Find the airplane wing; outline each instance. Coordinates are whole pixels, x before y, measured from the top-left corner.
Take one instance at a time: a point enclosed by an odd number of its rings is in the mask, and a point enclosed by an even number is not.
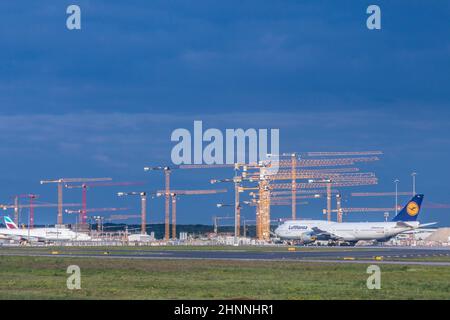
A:
[[[40,237],[24,235],[25,234],[13,234],[5,232],[0,231],[0,239],[9,240],[14,240],[19,241],[23,240],[32,241],[44,241],[46,240]]]
[[[433,223],[420,224],[418,228],[421,228],[437,224],[437,222],[431,222]]]
[[[314,231],[314,235],[319,238],[319,237],[324,238],[336,240],[344,239],[343,238],[342,236],[337,234],[338,233],[331,232],[321,229],[317,227],[313,227],[312,230]]]
[[[414,228],[414,225],[409,223],[405,221],[399,221],[396,223],[396,227],[403,228]]]

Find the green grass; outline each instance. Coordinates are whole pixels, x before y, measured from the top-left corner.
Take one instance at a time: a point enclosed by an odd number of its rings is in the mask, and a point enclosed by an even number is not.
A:
[[[450,267],[386,265],[381,265],[381,290],[367,290],[366,283],[368,275],[366,271],[367,265],[351,264],[332,264],[285,262],[184,260],[144,260],[37,257],[0,256],[0,299],[228,299],[232,298],[279,299],[450,299]],[[73,263],[81,267],[82,290],[71,290],[66,289],[66,267]]]

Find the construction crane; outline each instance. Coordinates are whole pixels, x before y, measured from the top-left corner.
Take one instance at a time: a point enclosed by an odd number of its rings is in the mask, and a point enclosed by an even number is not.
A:
[[[234,207],[235,211],[234,218],[235,219],[234,226],[234,231],[235,237],[236,237],[240,236],[241,218],[241,209],[243,204],[248,205],[255,205],[255,199],[252,199],[252,201],[240,201],[239,198],[239,192],[243,192],[242,187],[238,187],[237,190],[235,188],[235,198],[237,192],[237,200],[234,204],[218,203],[215,205],[219,208],[226,207]]]
[[[320,189],[309,189],[305,190],[297,190],[297,197],[303,195],[313,195],[318,194],[320,195],[326,193],[326,190]],[[270,193],[274,196],[286,195],[290,195],[291,193],[291,191],[273,191]],[[333,189],[331,190],[332,194],[340,193],[339,192],[339,190],[335,189]]]
[[[171,195],[170,184],[170,180],[171,172],[176,169],[194,169],[217,168],[235,168],[239,166],[236,164],[210,164],[212,165],[204,164],[197,165],[186,165],[164,166],[148,166],[144,167],[144,171],[148,172],[151,171],[164,171],[165,187],[164,193],[165,199],[165,234],[164,238],[169,241],[170,235],[170,202]]]
[[[134,219],[141,218],[141,215],[111,215],[105,220],[112,221],[123,220]]]
[[[170,193],[172,205],[172,238],[176,240],[176,223],[177,215],[176,208],[178,196],[183,195],[199,195],[214,194],[225,193],[228,191],[225,189],[220,189],[216,190],[170,190]],[[156,192],[157,196],[165,195],[166,190],[160,190]],[[166,223],[165,229],[169,229],[167,218]],[[165,237],[166,240],[170,240],[168,239]]]
[[[332,186],[335,187],[345,187],[360,186],[375,185],[378,183],[378,179],[374,178],[370,178],[372,179],[367,179],[351,181],[342,181],[332,182]],[[301,186],[301,188],[319,188],[326,187],[326,183],[299,183],[297,184]],[[274,183],[270,184],[270,190],[279,189],[289,189],[291,188],[291,184],[287,183]]]
[[[170,176],[171,172],[174,168],[167,166],[157,166],[155,167],[144,167],[144,171],[162,171],[164,172],[165,182],[165,188],[164,192],[165,200],[165,238],[167,241],[170,237],[169,221],[170,217],[170,211],[169,213],[170,207]]]
[[[142,185],[145,183],[141,182],[94,182],[90,183],[85,183],[74,185],[76,184],[65,184],[65,187],[69,189],[80,188],[81,188],[82,192],[82,208],[80,211],[80,215],[79,222],[81,225],[85,225],[87,221],[86,217],[87,211],[87,190],[90,188],[108,186],[129,186]]]
[[[296,179],[319,179],[321,178],[332,179],[335,181],[343,181],[367,179],[376,178],[375,174],[371,172],[359,172],[355,173],[317,173],[301,174],[295,175]],[[292,174],[273,174],[275,175],[259,176],[260,179],[268,179],[273,181],[276,180],[288,180],[292,179]],[[258,177],[255,175],[251,178],[257,179]]]
[[[239,237],[240,235],[240,224],[241,226],[240,219],[241,212],[240,197],[241,187],[242,177],[235,175],[236,176],[232,179],[214,179],[210,180],[211,184],[226,182],[232,182],[234,185],[234,194],[235,198],[234,205],[234,210],[235,222],[234,233],[235,237]]]
[[[299,174],[304,174],[325,173],[342,173],[359,172],[360,170],[359,168],[355,167],[346,167],[344,168],[331,168],[311,169],[304,169],[298,168],[296,169],[298,173]],[[284,174],[288,174],[291,172],[292,168],[288,170],[286,169],[281,169],[276,173]]]
[[[85,215],[85,218],[87,218],[86,214],[88,213],[107,212],[111,212],[128,210],[128,208],[90,208],[92,209],[88,209],[72,210],[67,209],[64,211],[68,214],[78,214],[78,217],[81,217],[81,213]],[[76,227],[78,231],[88,231],[88,227],[87,224],[80,224],[79,220],[77,219]]]
[[[147,197],[148,193],[143,191],[139,192],[119,192],[116,194],[120,197],[125,196],[140,196],[141,200],[141,234],[145,235],[146,233],[146,219]],[[153,194],[155,193],[151,193],[149,194]]]
[[[295,169],[296,163],[296,157],[292,156],[292,170],[291,174],[284,174],[264,175],[260,173],[260,179],[267,179],[272,181],[281,180],[291,180],[291,205],[296,208],[297,190],[298,187],[304,186],[304,184],[296,182],[296,179],[309,179],[309,184],[311,179],[312,178],[320,178],[333,179],[334,183],[343,182],[349,183],[351,182],[362,183],[367,181],[371,181],[376,178],[374,173],[369,172],[365,173],[356,172],[346,173],[328,173],[324,172],[304,173],[299,172]],[[327,198],[328,218],[331,219],[331,213],[329,210],[331,206],[331,184],[327,184]],[[295,219],[296,215],[296,210],[292,209],[292,218]],[[253,179],[257,179],[258,177],[254,175]]]
[[[296,161],[297,167],[320,167],[331,166],[329,167],[338,166],[344,166],[348,165],[349,166],[354,165],[357,163],[371,162],[380,160],[375,156],[371,157],[355,157],[347,158],[325,159],[299,159]],[[292,168],[292,160],[286,160],[283,159],[279,160],[271,160],[266,162],[269,167],[275,165],[280,168],[285,167]]]
[[[235,237],[240,237],[240,229],[241,221],[240,223],[241,210],[240,193],[246,190],[259,190],[258,187],[251,188],[247,187],[243,188],[241,184],[244,179],[248,181],[255,182],[260,181],[259,177],[248,177],[248,169],[256,169],[261,170],[261,166],[258,164],[249,164],[251,165],[243,164],[235,164],[234,166],[235,172],[235,176],[231,179],[213,179],[210,181],[213,185],[214,183],[227,182],[234,182],[234,189],[235,199],[234,203],[235,219]],[[239,176],[237,171],[242,167],[242,176]]]
[[[351,208],[341,208],[342,212],[345,213],[364,212],[381,212],[392,211],[396,209],[394,207],[384,208],[369,208],[364,207],[360,208],[355,207]],[[333,212],[337,212],[336,208],[331,211]]]
[[[111,178],[59,178],[61,179],[51,180],[42,180],[41,179],[40,184],[46,184],[55,183],[57,184],[58,198],[57,222],[58,226],[63,224],[63,188],[64,184],[69,183],[83,182],[106,181],[110,181],[113,179]]]
[[[317,199],[322,197],[322,194],[313,194],[309,195],[304,195],[298,196],[295,198],[300,199]],[[282,200],[280,201],[292,200],[291,196],[274,196],[271,192],[271,201]]]
[[[37,196],[39,195],[31,194],[19,194],[21,195],[17,195],[13,196],[14,200],[14,204],[13,209],[14,207],[14,221],[16,225],[19,225],[19,199],[22,198],[28,198],[29,200],[29,205],[28,207],[30,211],[30,218],[28,224],[33,225],[34,223],[34,207],[33,200],[39,197]],[[6,206],[3,206],[3,209],[6,210]]]
[[[57,204],[45,203],[36,203],[35,200],[38,197],[34,198],[28,197],[30,199],[30,203],[28,204],[20,204],[18,200],[19,198],[28,196],[23,196],[17,195],[19,196],[14,196],[14,203],[13,205],[7,204],[0,204],[0,209],[6,210],[9,209],[14,209],[15,221],[17,221],[16,225],[19,225],[19,213],[21,209],[28,208],[32,213],[30,211],[30,215],[33,216],[33,223],[34,221],[34,209],[39,207],[40,208],[44,208],[55,207],[59,206]],[[80,204],[74,203],[67,203],[63,205],[66,207],[75,207],[80,206]],[[17,214],[17,219],[16,217]]]
[[[41,207],[48,207],[46,208],[54,207],[58,207],[58,204],[50,203],[41,203],[33,202],[33,206],[34,208]],[[16,207],[16,205],[4,204],[0,204],[0,208],[4,210],[9,209],[15,209]],[[64,203],[64,207],[78,207],[82,205],[79,203]],[[18,204],[17,207],[19,210],[23,208],[30,208],[30,205],[28,204]]]
[[[450,208],[450,204],[445,204],[429,202],[425,202],[423,206],[424,208],[433,209],[448,209]]]
[[[291,202],[290,201],[274,199],[275,200],[271,200],[270,205],[279,206],[290,206],[291,204]],[[302,201],[304,202],[296,202],[296,203],[297,206],[302,205],[306,205],[310,203],[306,201]],[[258,199],[250,204],[250,206],[257,206],[258,204]]]
[[[305,155],[309,157],[321,157],[334,156],[332,157],[341,156],[368,156],[381,155],[384,153],[381,151],[352,151],[348,152],[306,152]]]
[[[34,194],[24,194],[16,196],[19,198],[28,198],[29,200],[29,222],[28,220],[29,227],[31,230],[34,226],[34,206],[33,201],[39,197],[38,195]]]
[[[326,210],[327,220],[331,222],[331,211],[332,187],[339,187],[359,185],[368,185],[377,183],[377,179],[369,177],[370,178],[350,178],[348,181],[344,178],[335,180],[327,179],[318,180],[310,179],[309,178],[308,183],[298,183],[296,187],[300,186],[300,188],[316,188],[325,187],[327,196],[327,208]],[[267,184],[260,192],[260,198],[262,193],[268,193],[263,189],[267,189],[271,190],[276,189],[291,189],[293,185],[286,183],[282,184],[278,183],[279,184]],[[267,219],[267,215],[266,211],[270,212],[270,204],[271,206],[270,195],[268,201],[262,202],[264,210],[260,211],[266,215],[266,221]],[[262,223],[262,228],[266,230],[266,234],[260,234],[258,228],[258,216],[257,219],[257,234],[264,240],[268,231],[269,225]],[[265,197],[267,198],[267,194]]]
[[[103,223],[106,221],[112,221],[127,220],[132,219],[139,218],[142,216],[140,215],[110,215],[109,217],[97,216],[92,216],[91,218],[97,225],[97,230],[100,234],[103,233]]]
[[[298,183],[296,187],[307,188],[311,187],[316,188],[325,187],[327,196],[327,207],[326,212],[328,221],[331,221],[331,209],[332,187],[338,187],[358,185],[374,184],[377,183],[377,179],[370,176],[366,178],[350,177],[348,180],[344,177],[337,178],[336,180],[326,179],[319,180],[309,179],[307,183]],[[272,190],[275,189],[291,189],[292,185],[287,183],[283,184],[269,184],[265,178],[262,182],[266,181],[265,185],[260,189],[260,198],[263,197],[267,200],[260,202],[259,210],[265,219],[260,221],[260,224],[257,216],[257,235],[263,239],[267,239],[270,226],[263,221],[270,219],[270,207],[271,203],[270,198],[266,193],[270,193],[266,189]],[[262,224],[263,233],[259,233],[259,225]]]
[[[99,212],[111,212],[128,210],[130,208],[89,208],[91,209],[86,209],[87,214],[88,213]],[[72,210],[66,209],[65,212],[69,214],[73,214],[77,213],[79,214],[82,210],[83,209],[77,210]]]
[[[311,167],[332,166],[351,165],[360,162],[366,162],[377,161],[380,159],[375,155],[380,155],[383,153],[379,151],[370,151],[366,152],[337,152],[334,156],[347,156],[343,158],[336,158],[314,159],[304,158],[307,157],[309,153],[297,153],[295,154],[301,156],[301,158],[297,156],[297,165],[302,167],[306,167],[313,166]],[[292,163],[291,158],[293,153],[286,153],[279,155],[270,155],[276,158],[265,160],[259,162],[265,165],[272,163],[275,163],[282,167],[291,167]],[[317,155],[322,154],[321,156],[333,156],[333,154],[325,152],[317,153]],[[311,152],[310,155],[316,154]]]
[[[374,197],[383,196],[397,196],[395,195],[402,196],[413,196],[413,193],[411,192],[368,192],[354,192],[356,193],[351,193],[351,196],[358,197],[367,197],[376,196]]]
[[[291,179],[291,205],[292,219],[295,220],[297,216],[297,208],[296,204],[297,196],[297,179],[324,178],[330,178],[330,176],[339,177],[347,176],[347,177],[352,176],[362,177],[364,174],[352,174],[347,172],[355,172],[360,170],[357,168],[335,168],[331,169],[311,170],[297,170],[299,158],[297,153],[292,153],[288,154],[283,154],[283,156],[289,155],[290,159],[291,165],[290,171],[284,170],[280,170],[274,175],[269,175],[268,178],[272,180]],[[344,153],[350,155],[361,155],[361,153]],[[363,154],[371,155],[371,152],[366,152]],[[340,153],[336,153],[336,155],[343,155]],[[368,177],[365,173],[363,177]],[[303,162],[299,162],[304,164],[308,162]],[[374,177],[374,175],[372,174],[369,176]],[[321,165],[324,162],[320,162]],[[379,154],[378,152],[375,154]]]

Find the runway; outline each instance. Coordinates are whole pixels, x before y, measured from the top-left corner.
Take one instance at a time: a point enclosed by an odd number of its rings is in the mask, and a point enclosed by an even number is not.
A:
[[[450,257],[450,249],[444,248],[419,248],[397,247],[384,248],[376,247],[372,248],[365,247],[361,248],[319,248],[291,251],[270,251],[269,247],[267,251],[235,250],[164,250],[157,249],[149,250],[144,248],[140,250],[128,250],[117,248],[112,248],[107,251],[94,248],[72,248],[51,253],[51,248],[44,251],[42,249],[36,250],[32,248],[18,249],[0,249],[0,255],[28,256],[96,258],[136,259],[180,259],[187,260],[191,259],[216,260],[268,261],[286,261],[336,263],[364,263],[403,264],[450,266],[450,261],[422,261],[434,257]],[[375,260],[375,257],[382,257],[383,260]]]

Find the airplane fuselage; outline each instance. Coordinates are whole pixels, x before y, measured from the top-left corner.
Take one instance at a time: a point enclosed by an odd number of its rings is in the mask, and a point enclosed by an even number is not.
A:
[[[87,235],[82,233],[78,233],[66,228],[47,228],[23,229],[10,229],[2,228],[0,231],[2,238],[19,239],[24,239],[40,241],[59,241],[80,240],[78,241],[90,240],[90,237]]]
[[[387,240],[400,233],[417,228],[420,224],[417,222],[409,222],[406,224],[395,222],[350,222],[340,223],[321,220],[293,220],[285,222],[275,230],[275,234],[282,239],[291,240],[296,240],[304,238],[306,234],[312,236],[323,230],[322,237],[327,237],[334,240],[354,241],[365,240],[375,240],[382,241]]]

